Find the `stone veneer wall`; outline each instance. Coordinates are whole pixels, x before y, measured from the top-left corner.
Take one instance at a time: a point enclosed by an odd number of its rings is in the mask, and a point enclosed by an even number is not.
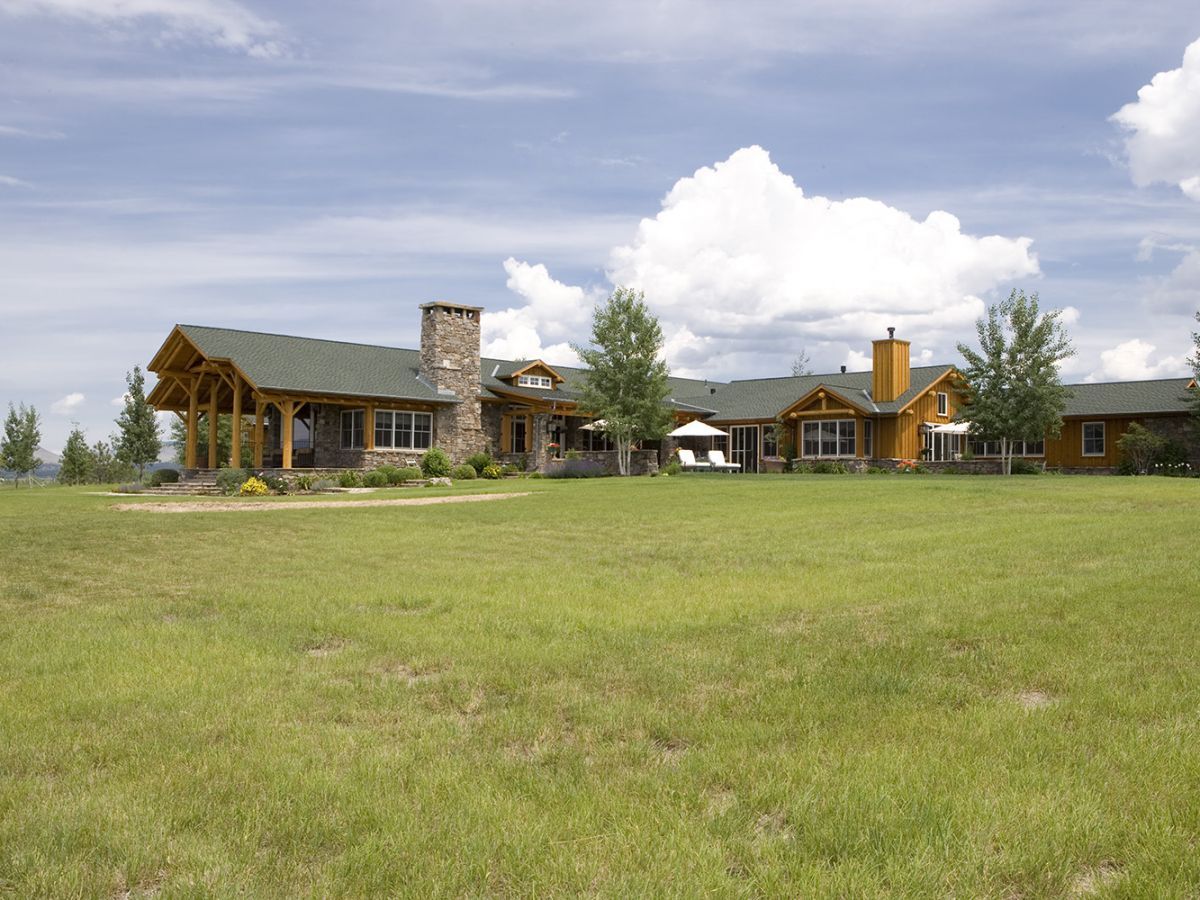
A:
[[[481,448],[488,452],[494,457],[499,455],[502,444],[502,421],[503,407],[495,403],[482,404],[481,415],[481,425],[485,445]]]
[[[486,438],[481,426],[480,335],[481,310],[445,303],[434,303],[421,306],[420,373],[437,391],[449,391],[461,401],[440,409],[434,414],[434,444],[447,452],[455,463],[463,462],[467,457],[485,448]]]
[[[1200,470],[1200,436],[1197,432],[1197,420],[1192,416],[1179,416],[1145,418],[1142,423],[1148,430],[1161,437],[1188,448],[1189,463],[1193,470]]]

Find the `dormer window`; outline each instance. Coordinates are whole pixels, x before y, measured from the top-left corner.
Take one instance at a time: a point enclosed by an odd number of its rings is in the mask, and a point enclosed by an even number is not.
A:
[[[518,376],[517,382],[518,386],[548,389],[552,388],[552,379],[547,376],[522,374]]]

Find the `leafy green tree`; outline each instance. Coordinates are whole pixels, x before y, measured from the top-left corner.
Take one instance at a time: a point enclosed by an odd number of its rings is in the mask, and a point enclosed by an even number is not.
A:
[[[604,422],[604,431],[615,445],[620,475],[630,474],[631,449],[636,441],[659,439],[670,426],[670,413],[664,404],[668,391],[668,368],[660,356],[663,345],[662,328],[647,306],[642,293],[619,286],[594,312],[590,348],[572,345],[588,369],[582,388],[579,406]]]
[[[73,485],[89,483],[95,478],[96,460],[81,429],[76,425],[69,435],[63,450],[58,480],[63,483]]]
[[[40,419],[35,407],[31,405],[27,407],[22,403],[18,410],[9,403],[9,412],[5,420],[3,437],[0,437],[0,467],[11,471],[15,474],[14,487],[18,487],[20,478],[23,474],[27,479],[38,466],[37,451],[41,440],[40,427]]]
[[[1040,313],[1037,294],[1026,297],[1023,291],[1013,290],[1007,300],[989,307],[987,317],[977,321],[978,351],[961,343],[956,346],[967,363],[960,373],[958,386],[963,396],[957,418],[969,422],[975,439],[1000,442],[1003,474],[1011,474],[1011,450],[1013,441],[1036,441],[1061,434],[1062,414],[1070,393],[1061,383],[1057,364],[1075,354],[1056,311]]]
[[[113,445],[116,457],[136,468],[139,482],[143,480],[145,467],[157,460],[162,447],[158,422],[153,407],[146,401],[144,377],[139,367],[135,366],[134,370],[126,375],[127,389],[124,408],[116,420],[119,433]]]
[[[1152,466],[1167,444],[1166,440],[1150,431],[1138,423],[1133,422],[1116,442],[1123,458],[1134,474],[1149,475]]]
[[[220,465],[229,460],[232,447],[233,419],[231,415],[223,414],[218,417],[217,459]],[[186,423],[174,417],[169,426],[169,437],[176,449],[175,459],[181,465],[186,465]],[[253,467],[254,453],[250,430],[250,420],[243,416],[241,423],[243,435],[240,464],[241,469]],[[207,416],[199,421],[197,439],[197,460],[207,460],[208,450],[208,439]]]
[[[126,482],[132,479],[134,472],[132,465],[115,457],[111,448],[111,444],[104,441],[99,441],[92,447],[92,452],[95,463],[95,478],[97,483],[108,484]]]

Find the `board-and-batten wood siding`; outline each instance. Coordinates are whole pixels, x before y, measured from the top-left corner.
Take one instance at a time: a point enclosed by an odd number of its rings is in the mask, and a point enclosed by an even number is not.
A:
[[[877,442],[875,453],[879,458],[919,459],[921,450],[924,445],[919,429],[923,423],[950,424],[958,408],[957,399],[950,377],[943,377],[928,388],[898,416],[882,418],[880,431],[886,435],[884,443]],[[947,415],[938,416],[937,393],[947,393]]]
[[[896,339],[874,341],[872,347],[872,370],[873,374],[872,395],[878,402],[890,402],[909,390],[911,376],[910,361],[910,342]]]
[[[1143,424],[1154,417],[1140,416],[1126,417],[1087,416],[1083,417],[1064,419],[1060,438],[1045,440],[1045,463],[1050,467],[1084,468],[1089,467],[1115,467],[1120,464],[1121,455],[1116,442],[1134,421]],[[1105,452],[1103,456],[1083,456],[1083,424],[1092,422],[1105,422]]]

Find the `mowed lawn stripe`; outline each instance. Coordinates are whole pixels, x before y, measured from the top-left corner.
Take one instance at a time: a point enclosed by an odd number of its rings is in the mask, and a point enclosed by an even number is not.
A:
[[[1200,481],[1171,479],[687,476],[499,485],[539,494],[504,503],[282,511],[270,516],[122,515],[108,509],[117,500],[64,489],[0,493],[0,891],[21,895],[304,895],[779,894],[795,896],[1060,896],[1074,892],[1182,895],[1199,889],[1200,677],[1195,660],[1200,572],[1192,560]]]

